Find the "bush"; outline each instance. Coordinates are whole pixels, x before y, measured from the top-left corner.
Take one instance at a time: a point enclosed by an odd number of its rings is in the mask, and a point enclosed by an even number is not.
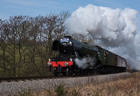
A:
[[[18,92],[20,96],[31,96],[30,89],[30,87],[28,90],[23,93]]]
[[[79,92],[81,88],[77,89],[79,90],[74,89],[72,90],[71,95],[74,96],[79,96]]]
[[[68,92],[68,88],[64,88],[64,86],[61,82],[60,85],[56,86],[55,90],[54,90],[57,94],[57,96],[65,96]]]

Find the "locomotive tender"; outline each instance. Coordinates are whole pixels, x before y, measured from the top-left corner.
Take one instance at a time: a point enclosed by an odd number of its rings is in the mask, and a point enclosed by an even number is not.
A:
[[[81,42],[74,39],[70,36],[65,36],[65,37],[59,40],[55,40],[53,43],[52,50],[57,51],[59,51],[59,55],[54,58],[50,58],[48,62],[48,66],[50,66],[50,69],[53,69],[53,72],[55,76],[61,73],[64,75],[73,75],[71,74],[80,75],[84,75],[98,73],[110,73],[125,72],[127,67],[127,63],[125,59],[107,50],[95,45],[91,45],[85,42]]]

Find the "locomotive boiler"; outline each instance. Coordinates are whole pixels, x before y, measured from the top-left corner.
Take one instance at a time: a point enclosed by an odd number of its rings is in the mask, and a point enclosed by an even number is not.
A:
[[[50,58],[48,62],[48,66],[52,69],[55,76],[61,73],[64,75],[74,75],[72,74],[79,75],[87,75],[98,73],[103,73],[101,74],[107,73],[111,73],[122,72],[126,71],[127,66],[127,62],[123,57],[119,56],[118,55],[111,52],[96,45],[92,45],[85,42],[81,42],[72,38],[71,36],[65,36],[65,37],[59,40],[55,40],[53,43],[52,48],[52,50],[60,52],[59,53],[59,55],[53,58]]]

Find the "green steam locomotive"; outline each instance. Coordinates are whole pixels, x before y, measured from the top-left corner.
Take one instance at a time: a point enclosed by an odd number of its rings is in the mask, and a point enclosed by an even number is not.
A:
[[[53,58],[50,58],[48,62],[48,66],[50,66],[50,69],[54,71],[53,72],[55,76],[61,73],[64,75],[88,75],[100,73],[100,74],[115,73],[121,72],[125,72],[128,67],[127,62],[124,58],[107,50],[95,45],[91,45],[85,42],[81,42],[72,38],[71,36],[65,36],[65,37],[59,40],[55,40],[53,43],[52,50],[60,52],[59,53],[59,55]]]

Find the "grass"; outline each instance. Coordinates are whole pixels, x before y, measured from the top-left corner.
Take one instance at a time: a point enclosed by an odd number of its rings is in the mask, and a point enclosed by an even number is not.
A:
[[[30,87],[28,90],[22,93],[18,92],[20,96],[31,96]]]
[[[116,80],[110,82],[96,83],[93,82],[93,83],[85,85],[86,86],[78,86],[69,88],[65,88],[63,84],[58,85],[55,89],[48,89],[47,91],[45,90],[41,92],[37,93],[35,92],[31,93],[31,96],[140,96],[140,74],[138,71],[137,73],[133,73],[132,76],[124,78],[120,78]]]
[[[79,94],[79,92],[81,88],[77,89],[73,89],[71,93],[72,96],[78,96]]]
[[[63,84],[61,82],[60,85],[56,86],[55,90],[54,91],[57,95],[58,96],[65,96],[68,92],[68,88],[65,88]]]

